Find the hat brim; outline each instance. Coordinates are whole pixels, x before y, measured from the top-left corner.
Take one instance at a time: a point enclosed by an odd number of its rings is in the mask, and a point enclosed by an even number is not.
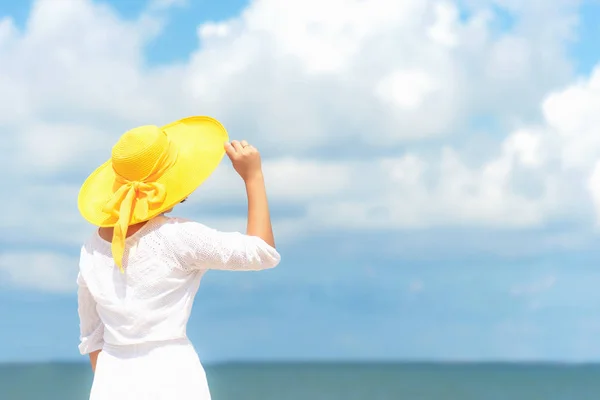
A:
[[[156,181],[163,184],[167,187],[165,201],[158,207],[149,211],[146,219],[131,221],[131,225],[148,220],[173,207],[187,197],[211,175],[220,163],[225,153],[224,145],[228,140],[227,132],[220,122],[210,117],[198,116],[181,119],[162,128],[178,150],[177,161]],[[115,173],[109,160],[96,169],[85,181],[80,190],[78,198],[78,207],[81,214],[91,224],[102,227],[111,227],[117,223],[117,218],[103,211],[103,207],[111,198],[116,189],[115,184]]]

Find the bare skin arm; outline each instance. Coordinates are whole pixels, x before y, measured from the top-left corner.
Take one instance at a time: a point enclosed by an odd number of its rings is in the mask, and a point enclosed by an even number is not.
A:
[[[89,353],[90,363],[91,363],[92,371],[95,373],[97,361],[98,356],[101,351],[102,350],[99,350]]]
[[[234,168],[245,182],[248,204],[247,234],[253,236],[259,237],[274,248],[275,246],[274,237],[272,227],[263,173],[261,163],[260,155],[257,149],[250,145],[245,141],[239,142],[235,140],[230,143],[226,143],[225,148]]]
[[[257,236],[261,238],[267,243],[273,247],[275,247],[274,237],[273,233],[264,180],[261,174],[245,181],[246,189],[248,200],[248,209],[247,234],[253,236]]]

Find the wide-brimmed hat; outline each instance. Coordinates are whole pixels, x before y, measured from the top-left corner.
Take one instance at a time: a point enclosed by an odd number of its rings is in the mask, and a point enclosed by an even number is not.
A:
[[[112,158],[100,166],[86,179],[80,190],[78,198],[78,208],[83,217],[89,222],[100,227],[114,227],[112,250],[114,260],[121,270],[125,243],[128,226],[148,220],[171,208],[187,197],[213,173],[225,154],[224,143],[228,141],[227,131],[218,121],[210,117],[196,116],[179,120],[161,128],[153,125],[141,126],[124,133],[112,149]]]

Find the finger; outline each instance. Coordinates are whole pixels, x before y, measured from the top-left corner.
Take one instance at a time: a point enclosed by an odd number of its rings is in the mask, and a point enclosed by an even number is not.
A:
[[[232,157],[236,154],[236,151],[232,144],[228,142],[227,141],[224,145],[225,150],[227,155],[231,158]]]
[[[241,143],[242,147],[246,147],[249,146],[248,142],[246,140],[242,140]]]
[[[236,152],[240,152],[241,151],[243,147],[239,141],[235,140],[234,139],[231,143],[232,147],[234,148]]]

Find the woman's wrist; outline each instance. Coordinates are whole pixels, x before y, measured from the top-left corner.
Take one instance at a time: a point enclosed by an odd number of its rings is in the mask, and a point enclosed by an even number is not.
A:
[[[264,176],[261,170],[256,172],[248,176],[244,179],[246,186],[253,186],[257,184],[264,184]]]

